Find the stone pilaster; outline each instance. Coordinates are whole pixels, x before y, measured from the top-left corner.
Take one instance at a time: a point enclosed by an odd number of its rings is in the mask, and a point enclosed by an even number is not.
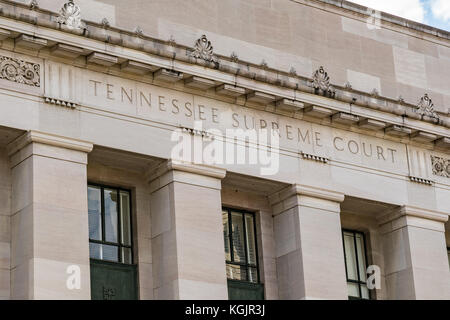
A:
[[[300,185],[294,185],[271,196],[270,201],[273,206],[275,239],[279,295],[280,299],[347,299],[348,295],[346,281],[340,217],[340,204],[344,199],[344,195],[336,192]]]
[[[152,239],[154,290],[154,299],[227,299],[227,288],[221,204],[221,179],[225,177],[226,171],[215,167],[179,162],[170,160],[159,167],[150,177],[151,199]]]
[[[11,297],[15,299],[90,299],[90,290],[87,197],[87,155],[94,146],[90,143],[34,131],[30,131],[10,144],[8,148],[10,157],[12,177],[11,230]],[[69,278],[71,275],[77,277],[80,270],[79,289],[76,278]]]
[[[387,291],[388,299],[450,299],[450,276],[445,237],[445,222],[449,219],[447,214],[425,209],[409,206],[404,206],[384,215],[380,220],[380,230],[382,234],[384,254]]]

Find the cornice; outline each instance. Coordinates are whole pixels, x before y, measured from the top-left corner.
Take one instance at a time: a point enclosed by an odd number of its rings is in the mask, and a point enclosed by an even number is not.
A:
[[[306,196],[339,203],[343,202],[346,196],[342,193],[334,191],[316,187],[298,184],[294,184],[270,196],[269,197],[269,203],[272,205],[279,203],[293,196],[299,195],[302,196]]]
[[[384,225],[405,216],[420,218],[444,223],[448,221],[450,212],[443,212],[427,209],[417,207],[408,205],[405,205],[398,208],[396,208],[390,211],[378,218],[379,225]]]
[[[424,24],[420,23],[384,12],[379,12],[379,16],[377,18],[384,22],[396,25],[398,26],[416,31],[447,40],[450,40],[450,32]],[[305,0],[307,1],[319,3],[323,3],[337,7],[343,11],[348,11],[368,17],[368,12],[374,11],[371,8],[348,1],[342,0]],[[296,2],[301,2],[298,0],[290,0]]]
[[[301,112],[308,116],[320,118],[330,117],[337,122],[341,121],[366,129],[382,131],[395,137],[409,135],[413,141],[423,142],[421,132],[433,134],[428,142],[434,142],[436,146],[446,149],[450,147],[450,133],[440,134],[424,129],[418,129],[417,123],[423,123],[424,128],[435,126],[450,128],[450,118],[442,113],[434,112],[433,103],[426,93],[418,98],[418,105],[407,103],[401,99],[397,101],[379,96],[377,92],[368,93],[352,90],[350,85],[338,86],[334,85],[325,68],[319,68],[310,78],[297,75],[293,69],[288,72],[272,69],[265,63],[257,65],[239,60],[235,53],[231,58],[214,54],[213,44],[204,35],[191,47],[178,45],[173,38],[166,41],[149,37],[138,28],[133,32],[112,27],[107,22],[98,23],[77,21],[74,26],[64,23],[62,15],[6,0],[0,0],[0,36],[4,39],[14,39],[16,45],[35,50],[48,47],[51,53],[58,57],[73,58],[84,56],[87,64],[94,64],[109,67],[119,65],[121,69],[138,74],[153,74],[154,78],[169,82],[185,81],[199,88],[214,87],[216,94],[234,98],[243,96],[248,102],[263,105],[272,105],[277,109],[290,112]],[[381,114],[390,114],[399,118],[402,122],[379,121],[379,117],[370,118],[366,115],[375,113]],[[246,78],[261,84],[257,87],[236,86],[237,78]],[[195,68],[179,70],[181,65],[203,67],[201,77],[195,72]],[[141,53],[131,60],[125,53],[125,49],[131,49]],[[339,103],[347,106],[348,112],[333,107]],[[72,35],[69,37],[55,37],[55,31]],[[20,22],[19,24],[7,23],[6,18]],[[358,109],[368,111],[363,115],[358,113]],[[77,37],[85,46],[77,45]],[[99,42],[107,45],[99,46]],[[197,81],[191,81],[195,76]]]
[[[178,160],[171,159],[161,164],[155,169],[151,170],[148,175],[148,181],[151,182],[156,179],[160,177],[166,173],[170,171],[178,171],[196,174],[199,175],[219,179],[223,179],[226,175],[226,170],[224,169],[209,165],[192,163]]]

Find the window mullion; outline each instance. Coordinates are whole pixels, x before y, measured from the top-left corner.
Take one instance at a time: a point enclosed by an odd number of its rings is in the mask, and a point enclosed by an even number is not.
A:
[[[116,207],[117,205],[117,220],[118,240],[118,254],[119,262],[123,262],[123,259],[121,253],[122,234],[121,225],[121,198],[120,188],[116,190],[117,194],[117,202]]]
[[[246,271],[246,278],[248,282],[250,279],[250,275],[249,271],[250,269],[248,266],[249,257],[248,256],[248,249],[247,247],[248,243],[247,239],[248,237],[246,227],[246,215],[243,213],[241,213],[242,217],[243,225],[243,230],[244,240],[243,238],[244,244],[245,259]]]
[[[104,193],[104,189],[105,188],[101,187],[101,219],[102,237],[102,242],[104,242],[106,241],[105,228],[105,210]]]
[[[362,298],[361,281],[360,271],[359,270],[359,262],[357,245],[356,236],[356,232],[353,232],[354,244],[355,251],[356,265],[357,272],[358,278],[358,287],[361,300]]]

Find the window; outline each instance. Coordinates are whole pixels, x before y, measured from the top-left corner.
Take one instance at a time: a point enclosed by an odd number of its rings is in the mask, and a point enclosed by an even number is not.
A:
[[[367,264],[367,259],[365,241],[365,237],[363,233],[350,230],[343,230],[343,241],[346,273],[349,297],[351,299],[370,299],[370,294],[367,285],[367,276],[366,272]]]
[[[231,280],[238,280],[253,283],[259,283],[259,276],[257,251],[256,236],[255,217],[253,213],[224,208],[222,213],[225,248],[226,268],[227,278]]]
[[[131,224],[131,197],[129,191],[117,188],[108,187],[93,185],[88,185],[88,208],[89,230],[89,242],[90,258],[126,264],[133,264]]]

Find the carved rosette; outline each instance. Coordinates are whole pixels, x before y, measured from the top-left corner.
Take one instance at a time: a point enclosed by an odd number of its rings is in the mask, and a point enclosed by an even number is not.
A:
[[[38,64],[32,63],[17,59],[1,56],[0,57],[0,79],[4,79],[10,81],[18,83],[32,86],[36,87],[40,87],[40,65]]]
[[[440,176],[448,178],[450,178],[450,159],[446,159],[435,156],[431,156],[432,165],[432,169],[433,175]]]
[[[67,26],[67,28],[72,29],[80,29],[84,28],[84,25],[81,20],[81,10],[79,6],[75,4],[74,4],[73,0],[69,0],[69,2],[65,3],[61,9],[60,14],[58,18],[58,22]]]
[[[333,98],[335,95],[335,89],[331,86],[330,79],[327,73],[322,66],[313,74],[313,79],[311,84],[315,91],[315,94],[317,94]]]
[[[211,43],[206,37],[207,36],[203,35],[198,39],[195,44],[194,49],[191,53],[190,56],[195,58],[197,59],[201,59],[210,62],[216,62],[213,51],[213,47]]]
[[[431,98],[426,94],[420,99],[419,103],[416,108],[415,111],[423,116],[424,115],[434,118],[438,119],[439,117],[437,113],[436,113],[434,109],[434,105]]]

